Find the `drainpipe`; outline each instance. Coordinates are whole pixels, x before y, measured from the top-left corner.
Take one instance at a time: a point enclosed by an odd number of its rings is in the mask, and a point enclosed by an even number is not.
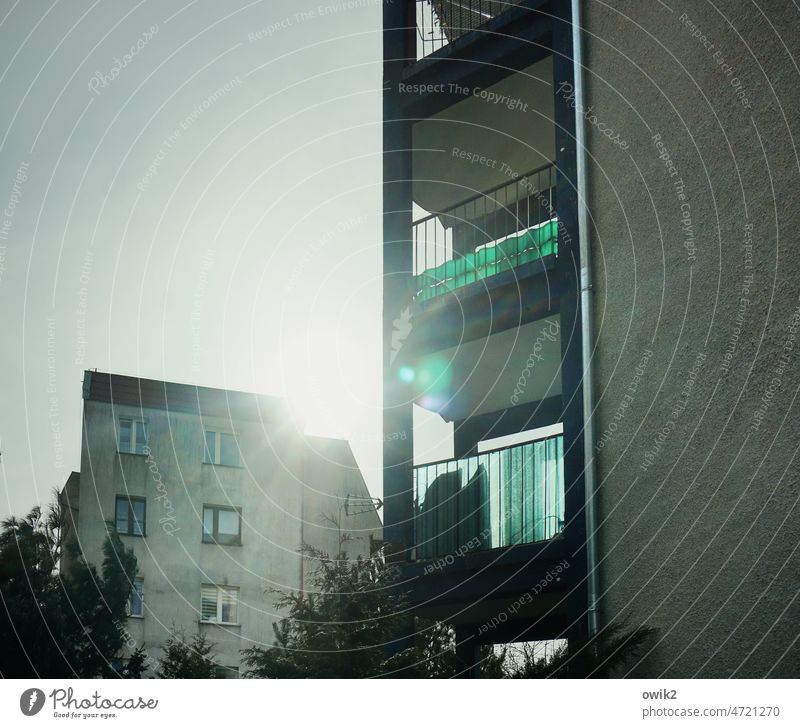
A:
[[[583,71],[584,65],[583,58],[581,12],[581,0],[571,0],[571,7],[576,133],[576,177],[578,200],[578,230],[579,236],[583,392],[585,516],[586,535],[588,632],[590,637],[596,634],[598,629],[598,589],[595,493],[596,484],[594,452],[595,433],[593,413],[594,393],[593,389],[592,332],[592,287],[589,215],[588,211],[587,158],[585,120],[581,112],[586,107],[584,94]]]

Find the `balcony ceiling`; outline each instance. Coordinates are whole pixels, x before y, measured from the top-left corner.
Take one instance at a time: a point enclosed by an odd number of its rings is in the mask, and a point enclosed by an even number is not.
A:
[[[495,94],[490,100],[473,95],[473,89],[469,90],[462,101],[431,117],[414,125],[413,144],[414,201],[427,212],[438,212],[482,191],[511,180],[510,171],[522,174],[555,160],[553,116],[552,58],[549,57],[480,92]],[[485,163],[473,163],[453,155],[454,148],[487,158]],[[493,104],[494,98],[509,100]]]
[[[561,377],[560,373],[561,347],[558,316],[551,316],[523,326],[427,355],[416,364],[417,404],[431,411],[437,412],[447,421],[459,420],[485,413],[500,411],[513,406],[537,401],[561,394]]]

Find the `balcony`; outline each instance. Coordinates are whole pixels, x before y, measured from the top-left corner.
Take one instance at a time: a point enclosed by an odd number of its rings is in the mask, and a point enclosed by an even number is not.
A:
[[[413,228],[413,261],[416,285],[416,301],[428,301],[505,271],[520,269],[524,265],[558,253],[558,222],[555,211],[556,171],[552,164],[530,172],[515,180],[498,186],[438,213],[429,215],[415,222]]]
[[[551,539],[562,531],[564,524],[563,434],[531,442],[491,451],[469,457],[418,466],[414,471],[415,537],[417,559],[427,559],[451,555],[458,556],[468,552],[537,542]]]
[[[420,59],[432,54],[473,30],[478,28],[514,5],[518,4],[521,0],[416,0],[417,58]]]

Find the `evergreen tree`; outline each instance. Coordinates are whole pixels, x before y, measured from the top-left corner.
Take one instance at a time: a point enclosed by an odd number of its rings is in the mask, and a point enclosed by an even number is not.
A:
[[[141,679],[143,674],[147,668],[147,656],[143,646],[139,646],[126,661],[122,667],[118,672],[118,676],[123,679]]]
[[[623,677],[625,669],[642,654],[655,635],[655,630],[649,627],[626,628],[623,624],[611,624],[598,632],[594,637],[562,646],[550,657],[538,657],[529,645],[511,648],[512,659],[506,665],[507,676],[511,678],[608,678]]]
[[[368,557],[348,558],[341,546],[348,540],[340,538],[340,551],[335,559],[307,545],[303,548],[304,555],[315,560],[319,567],[312,573],[312,591],[278,596],[275,608],[288,610],[288,616],[274,626],[275,638],[273,648],[253,648],[243,651],[248,677],[269,678],[342,678],[411,677],[448,678],[458,673],[453,629],[445,624],[415,618],[409,608],[407,596],[399,587],[397,569],[387,562],[381,549]],[[483,675],[500,677],[502,658],[498,658],[489,647],[482,650]],[[397,651],[395,639],[413,633],[413,646]]]
[[[54,504],[44,514],[37,505],[24,519],[12,517],[0,523],[0,645],[0,673],[3,677],[84,678],[118,676],[113,664],[117,662],[125,644],[125,625],[127,603],[136,568],[136,559],[132,551],[124,546],[115,530],[110,526],[103,548],[104,556],[101,573],[75,550],[68,574],[61,574],[60,567],[64,552],[64,522],[62,510]]]
[[[178,630],[168,639],[163,648],[163,654],[157,674],[159,678],[174,679],[186,679],[193,678],[204,679],[213,678],[216,667],[213,651],[215,645],[209,642],[205,635],[197,633],[187,640],[183,631]]]
[[[288,610],[289,615],[274,626],[275,640],[273,649],[252,648],[243,652],[249,677],[334,678],[372,677],[381,674],[386,657],[387,644],[400,630],[407,618],[404,600],[393,587],[391,575],[393,571],[379,551],[366,558],[349,559],[342,550],[335,559],[307,545],[303,550],[305,557],[315,559],[319,565],[312,575],[312,591],[278,596],[275,607]]]

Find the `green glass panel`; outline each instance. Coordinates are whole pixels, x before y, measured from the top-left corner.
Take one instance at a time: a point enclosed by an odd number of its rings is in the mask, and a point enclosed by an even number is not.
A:
[[[556,218],[539,227],[508,238],[495,245],[491,245],[426,270],[417,276],[417,285],[420,290],[419,299],[424,301],[457,289],[463,286],[557,252],[558,223]]]
[[[415,534],[418,558],[430,558],[482,548],[493,548],[550,539],[562,530],[564,519],[563,436],[557,436],[479,455],[415,468],[414,485],[415,511]]]

